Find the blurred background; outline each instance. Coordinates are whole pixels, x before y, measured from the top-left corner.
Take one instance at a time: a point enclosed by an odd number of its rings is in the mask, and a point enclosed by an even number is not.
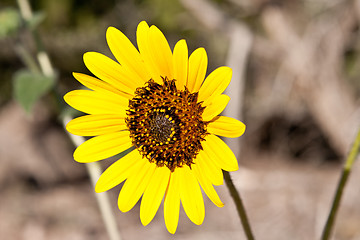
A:
[[[108,26],[118,27],[134,44],[136,27],[142,19],[159,27],[168,39],[171,49],[178,40],[186,38],[190,53],[198,47],[205,47],[209,57],[208,73],[221,65],[232,66],[234,74],[228,93],[232,98],[225,114],[238,118],[248,126],[242,137],[229,143],[238,156],[240,170],[231,174],[243,198],[254,234],[257,239],[281,240],[319,239],[326,220],[343,163],[360,124],[360,1],[352,0],[147,0],[113,0],[109,1],[91,0],[30,0],[35,16],[32,30],[22,22],[16,1],[1,0],[0,9],[0,239],[44,239],[108,239],[91,185],[84,165],[75,162],[72,157],[74,146],[64,131],[58,107],[65,103],[54,101],[54,95],[61,95],[80,86],[72,76],[72,71],[89,73],[82,61],[82,54],[88,51],[97,51],[112,57],[106,43],[105,34]],[[153,221],[146,227],[141,226],[138,203],[129,213],[121,213],[116,206],[119,187],[109,191],[114,213],[123,239],[245,239],[234,205],[225,186],[216,187],[225,206],[219,209],[205,197],[206,211],[205,222],[200,226],[193,225],[181,209],[178,231],[173,237],[165,228],[161,206]],[[32,86],[24,87],[20,92],[17,84],[25,66],[24,48],[32,57],[36,55],[38,45],[31,32],[35,30],[56,71],[49,89],[55,86],[57,90],[39,94],[40,100],[31,106],[25,104],[29,100],[18,98]],[[356,163],[345,190],[334,233],[334,239],[360,240],[360,165]],[[104,161],[104,169],[112,161]],[[29,107],[27,113],[23,108],[24,104]]]

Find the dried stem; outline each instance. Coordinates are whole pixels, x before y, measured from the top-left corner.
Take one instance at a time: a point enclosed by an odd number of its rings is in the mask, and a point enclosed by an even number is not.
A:
[[[36,44],[37,52],[37,59],[40,67],[38,67],[35,60],[33,60],[26,50],[21,46],[17,46],[18,53],[27,66],[33,71],[38,72],[40,68],[43,75],[48,76],[54,76],[55,74],[54,68],[52,66],[49,56],[45,50],[45,49],[36,30],[32,30],[31,33],[34,40]],[[116,219],[112,213],[112,209],[108,198],[108,194],[105,192],[96,194],[97,201],[102,215],[105,226],[108,232],[109,236],[111,240],[121,240],[120,234],[117,228]],[[29,23],[33,17],[33,13],[30,5],[28,0],[17,0],[22,18]],[[86,164],[87,169],[91,179],[93,185],[95,185],[97,181],[101,174],[101,168],[100,164],[96,162],[97,163],[90,163]],[[86,140],[82,137],[73,135],[69,133],[70,138],[77,147]],[[64,127],[71,119],[68,115],[63,118],[63,123]],[[58,102],[62,102],[61,96],[55,94]]]
[[[108,196],[107,191],[102,193],[97,193],[95,194],[102,216],[103,220],[109,236],[111,240],[121,240],[121,237],[117,227],[116,220],[113,214],[111,205]],[[94,187],[101,174],[101,166],[97,161],[92,163],[86,163],[86,167]],[[84,142],[85,140],[83,137],[74,135],[69,133],[68,134],[75,146],[78,146]],[[64,116],[63,123],[64,127],[72,119],[68,116]]]

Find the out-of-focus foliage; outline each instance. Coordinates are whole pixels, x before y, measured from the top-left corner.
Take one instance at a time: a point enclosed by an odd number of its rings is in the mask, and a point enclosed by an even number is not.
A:
[[[0,11],[0,38],[6,37],[16,32],[20,26],[20,17],[19,13],[16,9],[12,8],[5,8],[1,10]]]
[[[39,73],[34,73],[27,70],[22,70],[17,72],[14,76],[14,97],[28,113],[30,113],[34,104],[35,104],[37,100],[49,91],[53,86],[55,82],[55,78],[43,75]]]

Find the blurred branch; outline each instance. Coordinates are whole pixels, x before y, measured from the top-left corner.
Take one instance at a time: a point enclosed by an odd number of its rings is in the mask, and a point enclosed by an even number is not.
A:
[[[25,21],[30,21],[32,19],[33,15],[29,2],[26,0],[17,0],[17,1],[21,14]]]
[[[35,25],[33,29],[30,29],[30,23],[33,19],[34,15],[29,4],[28,0],[18,0],[18,3],[22,17],[24,20],[26,25],[31,31],[32,36],[36,44],[37,57],[41,70],[42,74],[47,77],[55,77],[55,71],[51,63],[49,56],[45,50]],[[121,238],[117,226],[108,197],[107,193],[102,193],[98,194],[95,194],[97,199],[98,203],[103,219],[106,228],[108,232],[109,236],[111,240],[121,240]],[[31,57],[26,50],[26,49],[19,45],[16,50],[22,59],[29,68],[34,71],[40,71],[36,63]],[[93,185],[95,186],[96,182],[101,174],[101,168],[100,164],[96,162],[97,163],[90,163],[86,164],[87,169]],[[73,135],[69,133],[68,135],[75,145],[78,146],[86,140],[82,137]],[[57,100],[61,105],[62,99],[57,93],[55,88],[54,91],[54,95]],[[69,116],[64,116],[63,121],[64,129],[67,123],[67,122],[71,120]],[[28,83],[28,79],[23,79]]]
[[[105,226],[111,240],[121,240],[121,237],[117,227],[116,220],[114,216],[107,192],[97,193],[95,194]],[[96,183],[99,178],[101,174],[101,168],[100,163],[96,162],[91,163],[87,163],[85,164],[91,180],[93,186],[95,187]],[[70,133],[66,131],[68,135],[76,147],[80,146],[81,144],[85,142],[85,138],[81,136],[77,136]],[[64,130],[66,125],[71,119],[68,115],[63,118],[63,122]]]
[[[43,46],[43,45],[40,39],[37,31],[36,28],[32,30],[32,35],[36,43],[37,49],[37,58],[40,65],[42,71],[45,76],[49,76],[51,77],[55,75],[55,72],[53,68],[49,57]],[[34,16],[28,0],[17,0],[20,11],[22,16],[26,23],[28,25]]]
[[[34,60],[30,53],[29,53],[25,47],[20,44],[16,44],[15,46],[15,50],[17,54],[29,70],[34,73],[39,73],[41,72],[38,65],[37,64]]]
[[[252,35],[248,28],[244,25],[240,23],[231,21],[227,34],[229,39],[229,48],[228,48],[226,65],[232,68],[233,71],[232,80],[229,85],[225,92],[230,96],[232,101],[230,101],[226,108],[224,113],[228,116],[235,117],[233,118],[243,119],[243,115],[242,110],[243,106],[244,94],[246,80],[245,77],[249,54],[252,46]]]
[[[303,36],[299,36],[295,31],[289,19],[281,9],[277,8],[269,8],[264,12],[262,20],[265,29],[273,42],[283,50],[284,54],[284,58],[275,81],[273,93],[269,101],[273,102],[272,107],[279,108],[279,99],[285,100],[287,95],[295,88],[296,92],[306,104],[310,112],[323,131],[328,137],[332,146],[340,153],[345,156],[347,147],[355,133],[356,127],[360,118],[359,111],[353,98],[351,91],[342,78],[341,73],[341,63],[345,46],[351,32],[351,28],[355,26],[356,22],[356,14],[351,1],[338,5],[336,9],[332,9],[309,22]]]
[[[222,29],[227,26],[225,23],[226,20],[224,14],[207,0],[180,0],[184,7],[198,19],[202,25],[203,25],[207,28],[212,31],[218,31]]]

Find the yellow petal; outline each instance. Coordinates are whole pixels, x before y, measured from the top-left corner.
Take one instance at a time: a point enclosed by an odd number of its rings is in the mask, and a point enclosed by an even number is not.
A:
[[[120,211],[125,212],[131,210],[136,203],[137,203],[144,191],[148,185],[153,174],[156,168],[156,164],[145,161],[142,167],[138,172],[133,174],[134,175],[129,176],[121,190],[118,199],[118,206]]]
[[[119,95],[109,92],[106,93],[98,91],[82,90],[73,90],[65,95],[64,99],[69,105],[78,110],[88,114],[117,114],[123,112],[127,108],[129,101],[128,99]]]
[[[236,158],[234,154],[228,146],[218,137],[214,135],[211,134],[205,137],[205,141],[202,142],[203,151],[207,153],[218,167],[223,169],[227,171],[234,171],[238,170],[238,163]]]
[[[85,163],[88,162],[92,162],[104,159],[115,155],[124,151],[132,146],[131,140],[128,131],[122,131],[103,135],[97,136],[90,139],[85,142],[78,147],[77,148],[74,153],[74,159],[79,162]]]
[[[220,67],[216,69],[211,73],[209,75],[205,80],[199,91],[198,101],[210,101],[215,97],[219,95],[224,92],[224,91],[230,83],[232,75],[232,69],[228,67]]]
[[[106,36],[109,47],[111,51],[122,66],[126,66],[130,70],[135,73],[136,73],[140,80],[145,81],[149,80],[151,78],[147,71],[145,70],[145,66],[143,61],[138,51],[126,36],[122,32],[117,29],[113,27],[109,27],[106,32]]]
[[[87,115],[79,117],[70,121],[66,126],[67,131],[75,135],[84,136],[94,136],[106,134],[123,130],[127,129],[125,122],[126,115],[124,110],[121,114],[113,115],[107,114],[91,115]]]
[[[223,183],[223,173],[220,167],[217,166],[214,161],[212,155],[208,154],[209,152],[204,151],[200,151],[196,159],[196,164],[199,169],[201,169],[202,173],[209,179],[211,183],[217,186],[222,185]]]
[[[149,33],[150,29],[148,25],[145,21],[143,21],[139,23],[136,36],[137,36],[137,44],[142,58],[145,64],[146,71],[147,70],[150,74],[151,78],[155,81],[159,83],[163,83],[160,71],[158,67],[153,60],[152,52],[151,48],[154,47],[149,45]]]
[[[184,90],[184,86],[186,85],[188,72],[188,48],[185,39],[178,41],[174,48],[173,54],[174,74],[174,79],[176,79],[176,85],[178,90]]]
[[[159,70],[160,74],[163,78],[167,77],[169,79],[173,79],[173,68],[172,53],[170,48],[168,42],[163,34],[156,26],[152,25],[150,28],[149,33],[149,42],[150,50],[152,53],[152,57],[154,64]]]
[[[88,52],[83,55],[84,62],[86,66],[94,75],[118,89],[132,95],[134,94],[136,88],[143,86],[144,82],[139,80],[139,78],[132,74],[128,71],[124,71],[124,68],[122,66],[103,54],[95,52]]]
[[[95,186],[95,191],[98,193],[106,191],[116,186],[122,182],[131,175],[137,173],[144,164],[144,160],[136,148],[125,156],[115,162],[106,169],[100,177]]]
[[[205,209],[201,190],[196,178],[192,170],[187,166],[181,167],[183,168],[178,168],[180,180],[180,196],[183,207],[185,212],[191,221],[197,225],[201,225],[204,219],[205,215]]]
[[[160,205],[163,198],[170,179],[170,170],[166,167],[157,167],[143,195],[140,208],[140,218],[143,225],[145,226],[151,222],[155,215]]]
[[[180,179],[178,175],[178,170],[173,171],[170,176],[170,180],[165,194],[164,203],[164,218],[167,229],[171,234],[175,233],[178,225],[180,206],[179,182]]]
[[[190,92],[195,92],[199,91],[201,85],[205,78],[206,73],[207,69],[208,60],[206,52],[204,48],[198,48],[190,55],[189,62],[189,70],[188,77],[187,86]]]
[[[230,99],[230,97],[224,94],[216,96],[210,104],[206,106],[202,115],[203,120],[205,121],[209,121],[211,120],[222,112],[226,107]]]
[[[195,175],[199,182],[202,188],[211,201],[217,206],[219,207],[223,207],[224,205],[220,199],[211,182],[204,174],[197,164],[193,164],[195,165],[192,165],[192,170],[194,171]]]
[[[79,73],[75,73],[74,71],[73,75],[75,79],[76,79],[82,84],[88,88],[96,91],[111,92],[120,95],[124,97],[129,98],[132,96],[128,94],[117,89],[111,85],[103,81],[85,74]]]
[[[224,116],[218,116],[213,121],[208,124],[207,129],[208,132],[217,135],[233,138],[241,136],[244,132],[246,127],[242,122],[236,119]]]

